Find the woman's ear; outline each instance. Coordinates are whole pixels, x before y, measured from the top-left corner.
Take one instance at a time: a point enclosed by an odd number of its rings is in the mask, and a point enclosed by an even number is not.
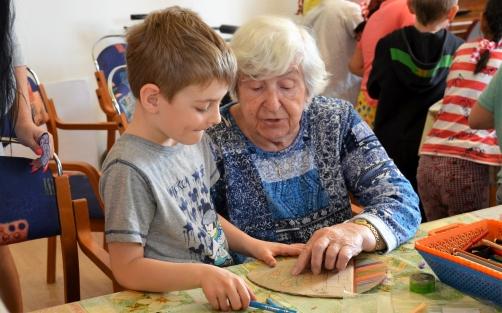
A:
[[[142,86],[140,90],[140,103],[144,110],[152,114],[156,114],[159,110],[160,100],[161,95],[159,87],[156,84],[149,83]]]

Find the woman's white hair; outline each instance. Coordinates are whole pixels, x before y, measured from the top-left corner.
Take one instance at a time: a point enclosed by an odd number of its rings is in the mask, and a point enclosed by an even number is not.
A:
[[[253,19],[241,26],[234,35],[230,45],[237,58],[239,76],[247,76],[253,79],[265,79],[285,74],[293,65],[302,70],[309,100],[323,91],[328,81],[325,66],[314,39],[304,27],[296,24],[291,19],[275,16],[261,16]],[[232,97],[237,100],[238,79],[231,90]]]

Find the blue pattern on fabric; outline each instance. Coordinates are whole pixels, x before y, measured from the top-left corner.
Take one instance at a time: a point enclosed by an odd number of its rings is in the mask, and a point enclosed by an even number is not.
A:
[[[318,210],[328,205],[328,196],[322,189],[318,173],[315,169],[301,176],[293,178],[283,181],[267,183],[263,183],[264,188],[269,200],[268,204],[272,209],[272,217],[276,220],[301,217]]]
[[[382,221],[386,229],[379,229],[385,241],[400,244],[410,239],[415,233],[420,222],[417,196],[409,183],[398,170],[366,123],[362,121],[350,103],[337,99],[316,96],[302,114],[300,132],[294,143],[286,149],[277,153],[266,152],[268,158],[282,159],[292,151],[301,151],[313,157],[310,170],[294,178],[288,177],[282,181],[276,179],[273,183],[279,186],[277,191],[269,182],[263,181],[263,163],[257,162],[257,151],[264,153],[246,138],[236,124],[227,107],[222,112],[223,122],[207,131],[213,141],[220,180],[213,186],[212,193],[217,210],[239,228],[255,238],[288,243],[295,242],[306,242],[315,230],[340,223],[352,218],[349,191],[364,208],[364,213]],[[306,179],[297,190],[293,179]],[[303,203],[294,206],[290,203],[303,198]],[[284,202],[281,194],[291,193]],[[310,193],[311,199],[305,200],[306,193]],[[393,236],[386,241],[386,236]]]

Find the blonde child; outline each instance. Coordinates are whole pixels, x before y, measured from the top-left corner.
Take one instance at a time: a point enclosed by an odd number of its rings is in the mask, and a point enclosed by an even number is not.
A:
[[[273,266],[277,255],[299,255],[301,247],[261,241],[248,236],[216,214],[209,193],[211,186],[219,177],[214,161],[209,139],[203,134],[206,129],[220,122],[219,103],[236,76],[236,64],[235,57],[222,39],[193,12],[175,6],[165,10],[152,13],[143,23],[130,29],[127,36],[128,47],[126,56],[130,83],[133,94],[138,99],[132,121],[124,135],[117,141],[104,162],[100,190],[105,203],[106,213],[105,233],[109,248],[112,270],[118,282],[124,287],[130,289],[157,292],[201,288],[213,309],[228,310],[246,309],[254,295],[242,278],[220,267],[232,264],[229,248],[236,252],[251,256]]]

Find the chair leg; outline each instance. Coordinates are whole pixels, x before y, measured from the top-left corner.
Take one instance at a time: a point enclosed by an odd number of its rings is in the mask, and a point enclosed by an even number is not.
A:
[[[46,279],[48,284],[52,284],[55,283],[56,269],[56,258],[57,240],[56,242],[57,237],[50,237],[48,238],[47,259],[47,277]]]

